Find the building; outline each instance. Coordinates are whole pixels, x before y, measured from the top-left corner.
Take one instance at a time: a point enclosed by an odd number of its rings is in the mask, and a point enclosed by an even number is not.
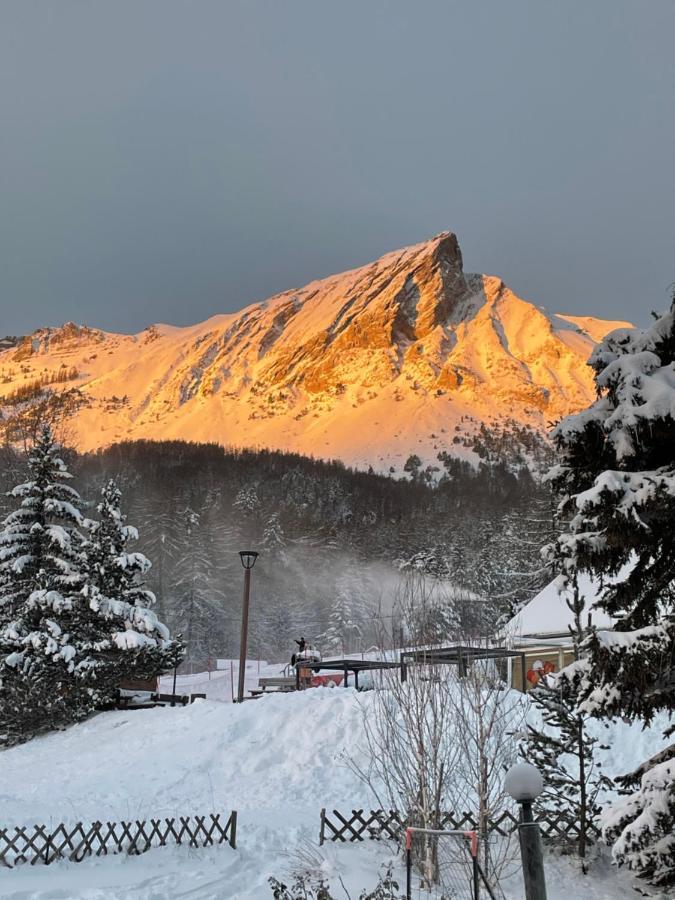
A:
[[[536,673],[545,668],[549,671],[559,671],[574,660],[574,656],[570,628],[573,624],[573,615],[567,601],[572,597],[570,589],[561,588],[561,579],[555,579],[521,609],[505,626],[506,639],[509,647],[524,653],[528,688],[537,683]],[[581,596],[584,600],[584,625],[589,621],[592,626],[599,629],[613,629],[615,622],[605,611],[593,607],[601,591],[600,579],[584,573],[578,576],[578,585]],[[508,683],[517,689],[522,685],[521,658],[514,657],[508,660]],[[626,565],[613,580],[620,581],[625,578],[630,568]]]

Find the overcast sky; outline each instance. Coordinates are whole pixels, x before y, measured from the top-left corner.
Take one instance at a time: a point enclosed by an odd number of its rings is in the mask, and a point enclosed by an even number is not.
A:
[[[458,234],[467,270],[501,275],[518,294],[552,310],[646,322],[650,309],[665,309],[675,274],[675,1],[569,0],[462,0],[265,0],[0,0],[0,336],[73,320],[113,330],[136,331],[155,321],[187,324],[361,263],[449,228]]]

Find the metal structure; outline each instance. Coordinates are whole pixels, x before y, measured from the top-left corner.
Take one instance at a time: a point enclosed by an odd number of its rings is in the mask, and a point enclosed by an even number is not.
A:
[[[457,900],[480,900],[480,870],[478,862],[478,835],[476,831],[449,830],[408,827],[405,833],[406,865],[406,900],[413,900],[412,881],[414,870],[419,874],[420,886],[427,900],[433,900],[434,896],[441,899],[451,897]]]
[[[454,645],[445,647],[424,648],[402,651],[400,657],[401,681],[406,681],[409,667],[413,665],[456,665],[460,676],[466,675],[470,664],[480,660],[497,660],[513,658],[519,658],[521,663],[522,692],[526,692],[527,683],[525,669],[525,663],[526,653],[521,650],[510,650],[500,647],[483,647],[468,645]]]
[[[358,677],[360,672],[367,671],[390,669],[399,669],[401,665],[397,662],[378,660],[372,660],[353,658],[340,658],[342,659],[320,660],[313,661],[303,659],[297,660],[295,664],[296,674],[296,689],[301,689],[301,682],[300,669],[306,669],[316,673],[320,671],[335,671],[344,673],[344,687],[348,687],[348,676],[350,672],[354,674],[354,688],[359,689]]]

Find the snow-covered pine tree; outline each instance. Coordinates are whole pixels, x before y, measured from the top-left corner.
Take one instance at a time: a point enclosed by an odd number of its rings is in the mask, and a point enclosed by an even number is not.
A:
[[[181,514],[184,528],[184,550],[178,561],[174,578],[174,589],[178,602],[175,618],[185,639],[188,660],[205,666],[208,658],[215,657],[224,645],[225,633],[222,605],[223,595],[222,588],[214,577],[214,569],[211,551],[211,534],[208,525],[208,509],[203,508],[201,514],[188,506]]]
[[[550,551],[568,579],[585,570],[607,577],[598,605],[617,619],[615,630],[592,633],[583,647],[588,656],[577,664],[581,711],[599,717],[621,716],[649,723],[660,710],[671,716],[675,707],[675,476],[675,299],[669,312],[661,316],[647,330],[621,329],[609,334],[590,356],[599,397],[590,408],[561,422],[553,432],[561,463],[550,474],[562,497],[561,510],[567,519],[566,528]],[[659,888],[675,885],[675,744],[669,750],[644,764],[636,775],[634,790],[603,817],[604,837],[613,844],[614,859]],[[665,735],[673,736],[674,725],[668,726]]]
[[[338,582],[336,594],[330,609],[328,626],[324,633],[319,637],[322,649],[326,652],[346,654],[358,649],[362,633],[362,616],[358,606],[358,599],[352,589],[352,585],[349,579],[341,578]]]
[[[261,505],[255,483],[243,487],[239,490],[233,502],[233,509],[238,521],[240,540],[250,543],[259,538],[259,521]]]
[[[70,477],[49,427],[44,427],[28,459],[30,480],[11,491],[21,505],[6,517],[0,537],[0,741],[13,744],[46,730],[80,720],[111,698],[125,675],[153,674],[173,662],[180,648],[168,640],[168,634],[151,612],[104,594],[90,579],[87,552],[90,546],[78,528],[98,528],[82,517],[78,492],[65,483]],[[100,582],[112,587],[99,571]]]
[[[327,625],[318,638],[322,652],[342,653],[346,654],[365,649],[368,637],[372,638],[372,624],[375,611],[372,598],[375,594],[373,586],[368,584],[368,573],[361,568],[357,560],[348,558],[342,564],[342,570],[336,580],[334,593],[329,600]]]
[[[81,591],[84,585],[82,539],[77,527],[83,524],[79,494],[66,483],[71,477],[62,459],[50,428],[44,426],[28,458],[29,480],[12,489],[11,497],[20,504],[5,518],[0,536],[0,742],[13,743],[28,738],[39,731],[84,717],[91,709],[87,693],[77,689],[77,678],[87,661],[78,652],[69,627],[73,612],[81,602]]]
[[[573,666],[558,673],[544,676],[529,695],[542,718],[542,727],[528,721],[525,735],[519,746],[521,756],[540,770],[544,779],[544,790],[537,803],[543,810],[566,814],[567,819],[576,824],[577,832],[568,832],[567,844],[582,861],[586,859],[589,845],[593,843],[590,827],[601,812],[599,797],[602,791],[611,788],[612,783],[602,772],[594,753],[600,740],[589,733],[587,725],[588,716],[577,711],[578,679]],[[585,631],[583,619],[585,604],[574,578],[571,594],[565,598],[575,619],[571,630],[575,655],[578,660]],[[560,847],[560,837],[556,836],[556,845]]]
[[[150,608],[155,602],[154,594],[145,587],[140,579],[151,567],[150,561],[141,553],[130,551],[128,545],[139,538],[137,530],[126,524],[120,508],[121,493],[114,481],[110,480],[101,491],[101,500],[97,507],[99,520],[88,523],[89,538],[84,543],[85,564],[87,579],[83,594],[89,608],[89,622],[83,630],[90,629],[97,650],[98,668],[96,687],[100,703],[112,700],[121,682],[125,680],[148,680],[172,668],[183,656],[182,641],[170,639],[169,631]]]
[[[144,496],[141,501],[137,520],[143,539],[143,546],[146,554],[153,562],[152,568],[148,574],[148,580],[157,599],[156,610],[160,620],[171,621],[175,618],[172,590],[174,586],[175,565],[181,554],[182,546],[181,542],[182,534],[180,518],[178,514],[179,504],[172,491],[167,497],[163,493],[153,496]]]
[[[286,543],[280,520],[279,512],[274,512],[268,519],[263,532],[262,545],[264,550],[271,555],[282,556]]]
[[[144,554],[128,551],[128,544],[138,539],[138,531],[132,526],[127,525],[121,510],[121,492],[114,480],[110,479],[101,491],[101,500],[97,506],[98,520],[90,524],[89,537],[85,547],[86,551],[88,582],[105,596],[125,601],[131,605],[140,606],[152,606],[156,600],[153,594],[139,581],[150,569],[151,563]]]
[[[539,489],[527,496],[525,502],[514,507],[504,514],[500,526],[493,535],[493,540],[486,545],[488,566],[496,570],[496,588],[489,597],[498,603],[503,612],[501,621],[508,622],[518,613],[520,609],[543,589],[550,580],[550,568],[541,555],[541,548],[555,539],[557,532],[555,521],[555,504],[550,491]]]

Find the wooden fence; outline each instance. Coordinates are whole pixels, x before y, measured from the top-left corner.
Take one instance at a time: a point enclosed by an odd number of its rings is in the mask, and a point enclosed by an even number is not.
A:
[[[395,840],[400,840],[407,823],[396,810],[352,810],[350,816],[345,816],[337,810],[333,810],[331,816],[321,809],[320,844],[330,841],[335,842],[353,842],[371,839],[391,838]],[[537,819],[544,840],[564,839],[573,841],[579,837],[580,827],[578,822],[563,813],[547,812],[541,814]],[[477,821],[473,813],[466,812],[462,814],[447,813],[442,816],[440,824],[441,829],[456,830],[478,830]],[[506,811],[494,819],[489,821],[489,832],[503,836],[507,836],[515,831],[520,821],[516,814]],[[600,838],[600,830],[595,824],[589,824],[588,833],[595,839]]]
[[[0,866],[9,867],[25,863],[35,864],[40,863],[47,864],[63,858],[78,862],[89,856],[98,856],[123,853],[137,855],[157,846],[165,846],[170,843],[183,844],[195,847],[226,843],[236,849],[237,812],[233,810],[224,825],[219,814],[196,816],[180,816],[172,818],[114,822],[94,822],[86,826],[80,822],[73,826],[59,825],[53,830],[41,825],[7,828],[0,828]]]

